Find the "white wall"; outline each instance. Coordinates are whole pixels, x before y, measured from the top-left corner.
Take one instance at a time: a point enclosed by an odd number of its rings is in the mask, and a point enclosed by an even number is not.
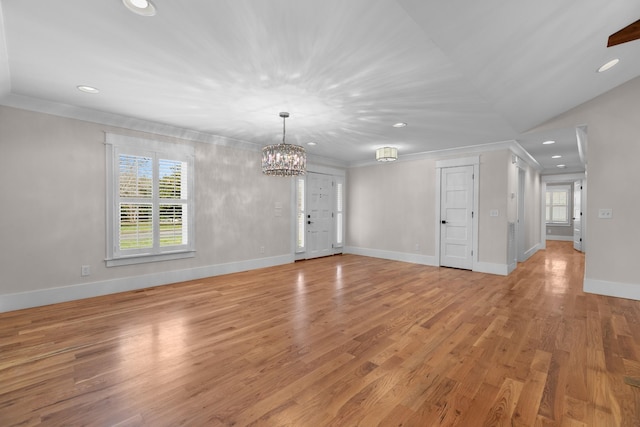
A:
[[[261,175],[259,152],[130,131],[82,121],[0,106],[0,181],[2,185],[3,208],[0,219],[0,311],[8,310],[207,276],[292,261],[291,212],[285,208],[280,216],[274,216],[275,203],[290,207],[292,186],[289,179]],[[109,268],[105,266],[106,188],[104,131],[193,145],[195,150],[196,257],[188,259]],[[81,265],[91,265],[91,276],[80,277]],[[261,245],[266,249],[264,255],[259,252]]]
[[[591,292],[640,300],[640,275],[637,266],[640,255],[640,225],[639,221],[640,201],[638,186],[640,182],[640,169],[637,164],[640,157],[640,125],[638,119],[640,115],[640,78],[636,78],[546,123],[535,130],[540,130],[582,125],[586,125],[588,137],[587,200],[587,219],[588,223],[586,239],[587,245],[584,289]],[[598,211],[601,207],[613,209],[613,217],[609,219],[598,219]]]
[[[435,209],[436,183],[436,157],[423,159],[349,168],[347,186],[348,192],[346,238],[347,250],[356,253],[434,265],[438,265],[439,259],[436,249],[436,219],[438,215]],[[479,171],[478,254],[478,271],[507,271],[507,232],[509,183],[508,168],[511,164],[511,151],[505,149],[479,153],[480,160]],[[537,173],[532,169],[533,181],[531,195],[532,207],[537,213],[536,221],[530,234],[539,240],[539,181]],[[490,216],[490,210],[497,210],[500,214],[496,217]],[[457,157],[469,156],[462,150]],[[449,156],[437,159],[453,158]]]
[[[413,260],[430,265],[434,264],[435,246],[435,161],[431,159],[423,159],[414,161],[387,163],[348,169],[347,177],[347,209],[346,244],[352,252],[357,248],[385,252],[379,256],[397,259]]]

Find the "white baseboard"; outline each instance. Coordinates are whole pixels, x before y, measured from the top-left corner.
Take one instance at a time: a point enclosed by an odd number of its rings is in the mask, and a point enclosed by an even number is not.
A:
[[[81,299],[128,291],[169,284],[184,281],[192,280],[267,267],[291,263],[295,260],[291,254],[273,257],[248,260],[181,270],[162,272],[147,275],[121,278],[95,282],[17,293],[0,295],[0,312],[4,312]]]
[[[546,240],[566,241],[574,241],[573,236],[553,235],[546,235]]]
[[[524,253],[524,259],[522,262],[526,261],[527,260],[539,250],[541,245],[539,244],[537,244],[535,245]]]
[[[359,255],[392,260],[412,263],[433,266],[438,266],[438,261],[436,257],[427,255],[390,251],[374,249],[347,246],[344,249],[344,253]]]
[[[483,262],[476,262],[474,265],[473,271],[492,274],[501,275],[505,276],[509,274],[509,264],[502,264]]]
[[[583,289],[585,292],[602,295],[622,298],[634,300],[640,300],[640,283],[636,284],[612,282],[593,279],[585,278],[583,282]]]
[[[389,251],[374,249],[355,247],[345,247],[345,253],[399,261],[432,266],[439,266],[439,261],[437,257],[433,256],[399,252]],[[473,270],[474,271],[499,275],[508,275],[508,270],[509,266],[506,264],[498,264],[482,262],[475,262]]]

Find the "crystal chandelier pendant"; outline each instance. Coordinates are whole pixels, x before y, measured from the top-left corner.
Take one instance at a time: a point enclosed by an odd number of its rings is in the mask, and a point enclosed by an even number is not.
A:
[[[283,176],[291,176],[304,175],[306,172],[306,154],[305,149],[301,146],[289,144],[285,144],[285,120],[290,114],[286,112],[282,112],[278,115],[283,118],[283,142],[279,144],[265,146],[262,151],[262,171],[264,175]]]

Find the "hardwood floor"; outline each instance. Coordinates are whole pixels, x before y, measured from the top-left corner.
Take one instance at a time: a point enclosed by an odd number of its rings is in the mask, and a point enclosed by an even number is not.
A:
[[[582,293],[584,257],[567,242],[549,242],[547,251],[540,251],[508,277],[347,255],[324,258],[282,266],[50,306],[0,314],[0,425],[193,426],[499,426],[640,426],[640,389],[624,383],[625,376],[640,377],[640,302]]]

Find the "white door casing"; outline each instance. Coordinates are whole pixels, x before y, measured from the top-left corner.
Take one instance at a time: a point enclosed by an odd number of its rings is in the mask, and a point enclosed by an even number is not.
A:
[[[583,251],[582,238],[582,181],[580,180],[574,182],[573,195],[573,234],[574,250]]]
[[[474,166],[458,166],[441,168],[440,209],[440,221],[441,225],[440,236],[440,265],[464,269],[473,269],[473,218],[474,196]]]

